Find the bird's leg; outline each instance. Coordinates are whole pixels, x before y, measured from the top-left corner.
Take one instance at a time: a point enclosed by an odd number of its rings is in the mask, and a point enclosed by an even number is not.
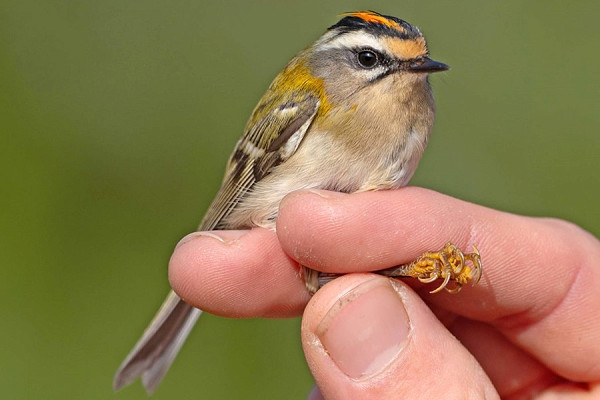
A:
[[[413,277],[424,283],[430,283],[438,279],[444,280],[432,293],[436,293],[444,289],[451,293],[456,293],[460,291],[463,285],[471,281],[473,285],[477,284],[481,276],[482,265],[479,252],[475,246],[473,246],[473,253],[465,254],[452,243],[447,243],[442,249],[436,252],[425,252],[414,261],[410,263],[387,269],[375,272],[390,277]],[[451,281],[452,286],[448,286]]]
[[[319,278],[321,274],[320,272],[301,265],[300,268],[300,275],[303,279],[305,283],[307,289],[312,296],[321,286],[324,286],[319,283]]]
[[[300,275],[304,280],[307,289],[311,295],[313,294],[323,286],[327,283],[340,276],[344,274],[325,273],[311,269],[302,265],[300,267]]]
[[[460,291],[463,285],[469,282],[477,284],[481,276],[482,266],[479,251],[473,246],[474,253],[465,254],[452,243],[447,243],[442,249],[436,252],[425,252],[414,261],[410,263],[382,270],[374,271],[374,273],[393,278],[410,277],[416,278],[423,283],[431,283],[438,279],[444,280],[432,293],[436,293],[444,289],[452,294]],[[312,295],[321,287],[342,274],[323,273],[301,266],[301,273],[305,281],[307,288]]]

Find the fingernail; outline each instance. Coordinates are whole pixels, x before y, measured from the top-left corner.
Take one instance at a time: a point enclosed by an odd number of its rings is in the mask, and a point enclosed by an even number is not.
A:
[[[328,192],[316,189],[308,189],[308,191],[321,197],[327,199],[330,197]]]
[[[377,278],[360,284],[338,300],[327,313],[319,325],[316,332],[322,344],[329,355],[342,372],[353,379],[363,379],[379,374],[394,360],[406,345],[410,330],[410,323],[401,298],[389,281]]]
[[[245,230],[229,230],[225,231],[203,231],[193,232],[187,235],[180,240],[177,244],[175,248],[176,249],[189,242],[199,237],[209,237],[217,240],[223,243],[230,243],[240,238],[245,235],[249,231]]]
[[[340,198],[348,196],[346,193],[340,192],[323,190],[315,189],[307,189],[307,191],[326,199],[333,199]]]

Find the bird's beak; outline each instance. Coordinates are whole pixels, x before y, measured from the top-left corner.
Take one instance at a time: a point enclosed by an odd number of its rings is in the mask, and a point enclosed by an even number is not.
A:
[[[415,61],[408,66],[408,71],[419,73],[430,73],[448,70],[450,67],[443,63],[432,60],[426,56]]]

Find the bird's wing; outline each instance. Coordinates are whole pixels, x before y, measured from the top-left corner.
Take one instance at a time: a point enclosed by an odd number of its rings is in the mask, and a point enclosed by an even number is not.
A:
[[[221,187],[199,226],[199,230],[210,230],[224,228],[218,224],[229,215],[239,202],[254,184],[269,174],[272,168],[289,158],[296,151],[318,110],[320,103],[317,97],[310,93],[304,92],[299,92],[286,95],[287,101],[281,101],[280,96],[268,96],[260,102],[254,111],[246,130],[238,142],[229,160]],[[264,114],[265,109],[270,110]]]
[[[304,93],[283,94],[288,101],[283,101],[279,98],[268,93],[264,100],[259,103],[250,120],[249,127],[237,144],[228,163],[224,179],[221,187],[200,226],[200,230],[220,229],[219,222],[230,213],[249,189],[269,173],[271,169],[291,156],[296,150],[319,108],[319,101],[316,96]],[[171,292],[148,328],[123,363],[115,375],[114,386],[116,390],[140,376],[149,394],[154,390],[168,369],[201,312],[185,303],[175,293]]]

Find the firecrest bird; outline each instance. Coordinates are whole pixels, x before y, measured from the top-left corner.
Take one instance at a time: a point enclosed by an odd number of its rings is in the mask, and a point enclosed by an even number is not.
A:
[[[258,226],[274,229],[280,201],[287,194],[297,189],[318,188],[349,193],[371,190],[398,188],[407,184],[415,170],[427,143],[434,120],[434,102],[427,74],[447,70],[449,66],[431,59],[424,38],[419,29],[403,20],[371,11],[343,13],[341,20],[331,27],[312,45],[295,56],[275,79],[254,110],[229,160],[222,185],[200,225],[199,230],[243,229]],[[113,386],[118,389],[140,376],[147,391],[152,392],[163,378],[202,311],[186,304],[172,290],[150,325],[116,373]],[[425,282],[444,280],[436,290],[458,291],[466,282],[479,280],[481,265],[478,252],[464,254],[449,242],[441,251],[425,253],[412,263],[378,272],[388,276],[411,276]],[[307,289],[313,292],[334,277],[302,267]]]

